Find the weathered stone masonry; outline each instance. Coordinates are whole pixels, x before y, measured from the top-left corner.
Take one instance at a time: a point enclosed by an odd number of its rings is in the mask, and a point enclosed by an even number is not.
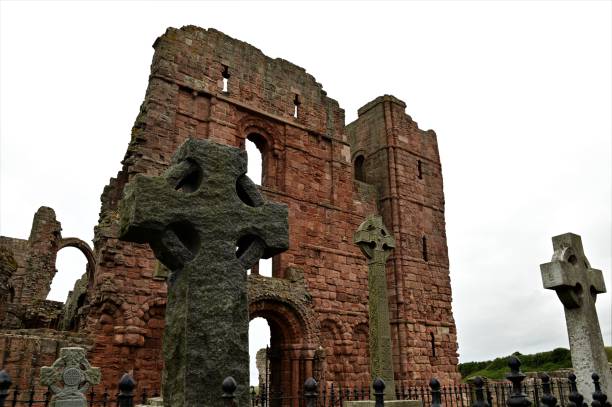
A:
[[[357,120],[345,127],[344,112],[307,71],[281,59],[270,59],[254,47],[215,30],[189,26],[178,29],[169,28],[156,42],[149,83],[120,172],[104,190],[88,278],[77,283],[68,314],[61,317],[64,327],[78,332],[92,342],[89,361],[102,369],[104,383],[111,388],[124,371],[133,370],[140,387],[158,388],[162,366],[160,352],[166,294],[165,281],[160,276],[160,268],[147,245],[130,244],[118,240],[118,204],[125,184],[136,174],[161,175],[178,146],[188,138],[198,138],[243,148],[247,138],[255,143],[263,155],[262,193],[272,200],[289,205],[289,250],[273,258],[273,278],[249,276],[250,317],[266,317],[271,329],[271,385],[293,395],[307,376],[314,375],[321,381],[349,384],[369,383],[367,262],[351,238],[367,214],[380,214],[397,243],[387,266],[394,368],[397,383],[420,386],[435,375],[446,383],[458,380],[456,332],[451,310],[451,293],[445,231],[442,177],[435,132],[421,130],[405,112],[405,103],[392,96],[382,96],[362,107]],[[57,247],[41,248],[41,253],[56,253],[59,243]],[[54,254],[44,260],[54,269]],[[228,90],[223,91],[225,76]]]

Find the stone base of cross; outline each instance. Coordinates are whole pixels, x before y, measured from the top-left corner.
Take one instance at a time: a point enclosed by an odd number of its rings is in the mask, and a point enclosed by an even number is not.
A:
[[[612,389],[612,377],[608,363],[596,310],[595,303],[598,294],[606,292],[602,271],[592,268],[584,253],[581,236],[567,232],[567,234],[552,237],[554,253],[551,262],[540,265],[543,284],[544,288],[556,291],[559,298],[564,307],[573,368],[577,377],[578,390],[591,402],[592,382],[591,376],[594,372],[600,375],[602,391],[608,395]]]

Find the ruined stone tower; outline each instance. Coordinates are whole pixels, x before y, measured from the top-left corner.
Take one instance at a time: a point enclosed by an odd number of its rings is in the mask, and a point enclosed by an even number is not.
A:
[[[158,388],[162,366],[161,347],[166,289],[162,268],[147,246],[118,241],[117,207],[125,184],[136,174],[161,175],[175,150],[186,138],[201,138],[243,148],[247,139],[254,142],[262,155],[262,193],[272,200],[289,205],[290,249],[273,258],[273,278],[257,275],[255,267],[249,278],[250,316],[266,318],[271,328],[270,387],[293,396],[309,375],[323,382],[350,385],[369,384],[367,263],[351,237],[368,214],[380,214],[397,243],[387,265],[394,370],[397,384],[423,385],[434,375],[446,384],[458,381],[456,331],[451,309],[451,291],[445,229],[441,168],[435,132],[421,130],[406,113],[403,101],[386,94],[359,108],[359,118],[345,127],[344,112],[306,70],[281,59],[269,59],[258,49],[215,30],[189,26],[178,29],[170,28],[156,42],[149,83],[120,172],[104,189],[99,223],[95,230],[93,265],[74,293],[62,313],[63,326],[91,342],[88,359],[103,370],[103,380],[111,387],[124,371],[133,370],[140,387]],[[21,349],[6,339],[9,332],[5,329],[0,334],[8,359]],[[61,244],[39,250],[54,257]],[[19,358],[13,357],[12,367],[20,364]]]

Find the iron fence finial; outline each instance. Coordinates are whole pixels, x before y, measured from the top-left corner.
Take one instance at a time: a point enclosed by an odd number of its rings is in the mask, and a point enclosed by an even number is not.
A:
[[[222,385],[223,394],[222,397],[224,401],[224,405],[227,407],[235,407],[235,397],[234,393],[237,387],[237,384],[235,380],[232,376],[228,376],[223,380]]]
[[[610,407],[611,403],[607,401],[607,395],[601,391],[601,388],[599,380],[599,376],[597,373],[593,373],[591,377],[592,377],[594,386],[595,387],[595,391],[592,395],[593,400],[591,404],[592,407]]]

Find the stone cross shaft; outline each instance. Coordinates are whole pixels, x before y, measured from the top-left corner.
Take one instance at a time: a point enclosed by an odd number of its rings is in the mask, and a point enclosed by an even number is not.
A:
[[[609,368],[595,305],[597,295],[606,292],[602,271],[591,268],[584,252],[580,236],[570,233],[552,237],[554,253],[551,262],[540,265],[544,288],[555,290],[564,307],[571,352],[572,364],[577,378],[578,390],[590,401],[593,390],[591,380],[592,373],[597,373],[601,376],[602,391],[609,393],[612,389],[612,380]]]
[[[156,257],[170,270],[163,349],[165,364],[163,390],[165,406],[218,406],[221,402],[219,391],[223,379],[231,375],[238,384],[236,394],[239,405],[249,405],[248,307],[246,271],[262,257],[267,258],[288,248],[288,211],[285,205],[265,202],[256,187],[246,175],[247,158],[245,151],[204,140],[189,139],[178,149],[169,168],[162,177],[135,176],[126,187],[120,209],[120,239],[140,243],[149,243]]]
[[[392,345],[390,329],[390,320],[387,289],[386,262],[395,245],[394,237],[386,230],[381,217],[372,215],[367,218],[359,227],[354,236],[354,242],[361,250],[368,260],[369,320],[369,338],[371,375],[373,379],[382,378],[385,384],[385,399],[395,400],[394,375],[392,353]]]

